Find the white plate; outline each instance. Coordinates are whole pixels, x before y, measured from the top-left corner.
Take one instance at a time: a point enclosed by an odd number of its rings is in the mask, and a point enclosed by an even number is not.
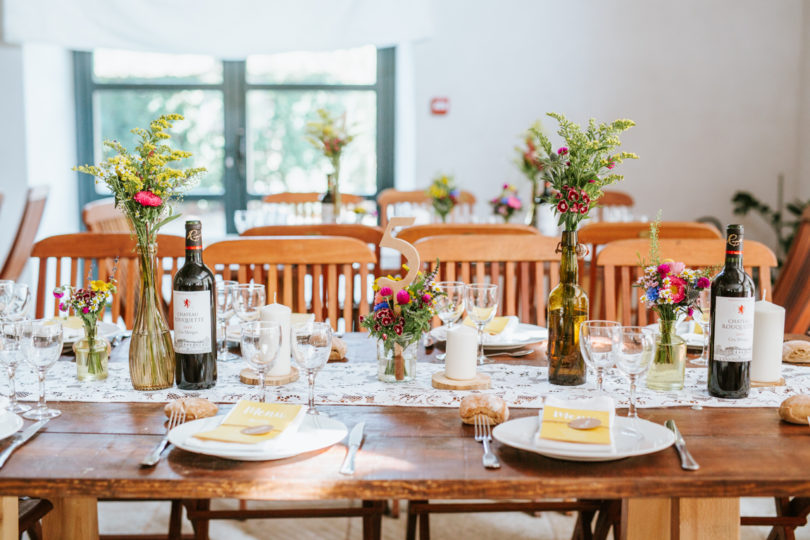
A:
[[[97,323],[98,335],[106,339],[110,340],[123,331],[118,325],[106,322],[100,321]],[[84,331],[82,326],[76,329],[63,326],[63,346],[69,346],[78,340],[84,338]]]
[[[616,416],[613,430],[614,448],[595,448],[585,444],[566,444],[563,450],[557,441],[545,441],[535,437],[539,424],[538,415],[506,421],[493,429],[493,437],[503,444],[557,459],[572,461],[611,461],[633,456],[649,454],[665,449],[674,443],[674,434],[663,426],[642,419],[638,420],[638,428],[645,437],[640,441],[622,432],[623,428],[632,427],[631,418]]]
[[[0,413],[0,439],[4,439],[16,433],[23,425],[23,420],[16,414],[9,412]]]
[[[193,438],[195,433],[212,429],[219,425],[225,417],[224,415],[187,422],[175,428],[169,433],[169,441],[177,447],[192,452],[240,461],[261,461],[281,459],[325,448],[343,440],[348,432],[346,426],[340,421],[321,415],[316,416],[306,415],[298,430],[285,436],[281,444],[270,445],[266,443],[252,444],[223,443]]]
[[[485,336],[484,348],[487,350],[510,350],[519,349],[531,344],[537,343],[548,338],[548,331],[546,328],[530,324],[518,323],[515,327],[506,333],[493,336]],[[434,339],[441,342],[446,341],[446,328],[444,325],[433,329],[430,334]]]

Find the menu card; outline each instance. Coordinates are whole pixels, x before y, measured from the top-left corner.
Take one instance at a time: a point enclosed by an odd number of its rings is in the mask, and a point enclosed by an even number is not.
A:
[[[559,441],[598,445],[612,445],[611,429],[614,412],[614,407],[612,399],[608,397],[595,398],[590,400],[570,401],[559,400],[550,397],[546,401],[542,413],[539,438]],[[578,418],[594,418],[600,420],[600,426],[590,429],[577,429],[570,427],[568,423]]]
[[[193,436],[200,439],[247,444],[259,443],[279,437],[285,430],[294,431],[301,422],[305,408],[301,405],[274,403],[263,403],[254,401],[240,400],[233,408],[218,427],[213,430],[197,433]],[[259,427],[265,426],[266,432],[254,434],[243,433],[244,428]]]

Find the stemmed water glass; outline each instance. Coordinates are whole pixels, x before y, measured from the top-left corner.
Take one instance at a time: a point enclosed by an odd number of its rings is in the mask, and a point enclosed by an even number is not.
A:
[[[260,310],[266,303],[266,298],[265,285],[253,283],[235,285],[233,289],[233,304],[237,315],[241,320],[246,322],[259,320]]]
[[[7,280],[3,280],[0,284],[0,320],[19,320],[25,317],[31,297],[28,285]]]
[[[282,328],[279,323],[272,321],[252,321],[241,324],[241,351],[243,357],[250,367],[258,373],[260,392],[260,402],[266,402],[266,394],[265,381],[267,373],[272,369],[276,361],[281,346]]]
[[[596,373],[596,384],[598,392],[603,393],[603,380],[604,370],[614,365],[616,353],[619,347],[621,325],[618,321],[588,320],[581,323],[579,333],[579,345],[584,360]]]
[[[435,283],[435,288],[440,294],[436,295],[434,304],[437,315],[448,330],[454,327],[461,317],[464,311],[464,283],[460,281],[444,281]],[[444,352],[436,357],[441,361],[447,356]]]
[[[633,428],[624,430],[629,435],[640,439],[644,437],[637,428],[638,420],[635,395],[637,379],[648,370],[654,354],[655,344],[655,335],[653,330],[645,327],[624,326],[620,328],[620,339],[616,357],[616,365],[620,371],[628,377],[630,384],[630,389],[628,417],[632,419]]]
[[[222,361],[231,361],[237,359],[238,355],[230,352],[227,347],[227,323],[234,313],[234,290],[238,283],[230,280],[217,280],[215,294],[216,304],[216,314],[218,326],[221,331],[222,340],[217,353],[217,360]]]
[[[19,403],[17,399],[15,381],[16,370],[20,360],[23,323],[18,321],[8,321],[0,323],[0,360],[6,368],[9,387],[9,402],[7,410],[13,413],[21,413],[29,410],[30,406]]]
[[[61,411],[47,407],[45,397],[45,378],[47,370],[58,360],[62,350],[63,338],[62,325],[57,321],[38,320],[21,322],[22,330],[21,350],[25,359],[37,373],[39,382],[39,401],[36,407],[23,414],[24,417],[33,420],[40,420],[59,416]]]
[[[711,291],[709,288],[701,289],[697,302],[698,310],[693,311],[693,320],[700,326],[703,336],[703,343],[701,355],[699,358],[691,360],[693,364],[703,366],[708,365],[709,345],[711,326]]]
[[[292,329],[292,340],[293,356],[296,362],[307,374],[309,390],[307,415],[317,415],[321,414],[315,407],[314,392],[315,376],[327,363],[331,348],[332,334],[331,325],[327,322],[311,322]]]
[[[478,365],[484,364],[487,360],[484,354],[484,327],[493,319],[498,308],[498,285],[494,284],[470,284],[465,286],[464,292],[465,296],[465,306],[468,315],[477,328],[478,332],[479,353],[478,358]]]

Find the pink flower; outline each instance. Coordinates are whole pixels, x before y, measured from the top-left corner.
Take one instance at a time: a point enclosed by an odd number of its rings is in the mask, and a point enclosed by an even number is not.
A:
[[[59,303],[59,310],[62,311],[67,311],[67,309],[64,303]]]
[[[671,272],[675,274],[680,274],[685,268],[685,266],[683,262],[672,262],[671,265]]]
[[[692,307],[689,307],[687,311],[687,315],[692,318],[694,311]]]
[[[570,212],[573,213],[579,213],[580,209],[580,207],[579,203],[575,203],[572,203],[569,209]]]
[[[396,296],[396,300],[398,304],[403,305],[410,303],[411,297],[408,291],[403,289],[398,292]]]
[[[570,201],[578,201],[579,199],[579,194],[574,189],[570,189],[568,193],[567,199]]]
[[[686,282],[682,279],[675,276],[671,276],[669,290],[670,290],[673,303],[677,304],[684,300],[685,296]]]
[[[585,214],[587,213],[589,209],[589,205],[588,204],[583,202],[584,203],[580,203],[579,211],[581,214]]]
[[[432,299],[431,295],[427,293],[424,293],[422,297],[422,301],[425,303],[429,303]]]
[[[562,193],[561,192],[557,192],[555,196],[556,196],[557,199],[559,199],[563,197]]]
[[[393,292],[391,288],[386,286],[387,287],[382,287],[379,292],[380,296],[386,297],[390,296],[394,293]]]
[[[401,326],[397,325],[394,329],[395,333],[399,336],[402,335],[403,331],[403,329]]]
[[[570,166],[571,164],[571,162],[570,161],[566,161],[566,166]]]
[[[706,277],[700,277],[697,281],[697,287],[702,289],[709,288],[711,285],[711,281]]]
[[[557,152],[560,155],[564,155],[568,154],[569,150],[567,147],[560,147]]]
[[[608,169],[613,169],[615,166],[615,161],[611,161],[607,166]]]
[[[596,181],[596,179],[592,179],[588,180],[588,183],[595,183]]]
[[[581,199],[582,203],[586,204],[586,205],[590,203],[591,200],[588,194],[584,191],[582,191],[581,194]]]
[[[506,190],[510,188],[510,185],[506,183],[504,184],[503,185],[503,189]]]
[[[60,299],[63,297],[64,293],[60,291],[54,291],[53,294],[55,298]]]
[[[143,206],[152,207],[156,207],[160,206],[163,202],[161,198],[157,195],[149,191],[143,190],[145,191],[140,191],[133,196],[133,200]]]
[[[657,268],[657,272],[661,275],[663,276],[669,273],[671,269],[671,267],[669,263],[661,263]]]
[[[557,211],[560,213],[564,213],[568,211],[569,207],[568,203],[564,200],[562,200],[558,203],[557,207]]]
[[[86,306],[82,308],[82,312],[85,314],[88,314],[90,312],[90,308],[87,306]]]
[[[516,197],[512,196],[507,199],[507,206],[514,209],[520,209],[522,206],[521,200]]]

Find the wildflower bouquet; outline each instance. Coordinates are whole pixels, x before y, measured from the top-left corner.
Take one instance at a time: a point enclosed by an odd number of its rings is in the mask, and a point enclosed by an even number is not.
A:
[[[332,166],[333,171],[329,177],[327,192],[332,194],[333,202],[337,208],[340,204],[339,179],[341,155],[345,147],[354,139],[354,135],[347,133],[345,114],[338,118],[334,116],[326,109],[320,109],[316,112],[320,120],[307,123],[307,141],[323,153]]]
[[[440,175],[434,179],[427,192],[432,202],[433,207],[442,220],[442,222],[446,222],[447,217],[459,201],[460,192],[457,188],[452,176],[444,175]]]
[[[65,312],[73,311],[82,321],[89,350],[87,371],[92,375],[103,373],[102,355],[106,356],[106,345],[102,352],[96,350],[97,332],[97,322],[103,311],[117,289],[115,278],[107,281],[97,280],[90,281],[88,288],[75,288],[68,285],[58,287],[52,292],[59,303],[58,307],[60,311]]]
[[[558,217],[558,225],[564,225],[564,231],[577,231],[580,221],[587,218],[590,210],[601,195],[604,187],[620,180],[624,177],[611,171],[626,159],[638,159],[637,154],[615,150],[621,145],[618,135],[636,124],[632,120],[620,119],[607,124],[597,123],[595,119],[591,119],[586,130],[559,113],[546,113],[559,122],[558,134],[566,144],[554,151],[550,141],[536,123],[529,131],[530,137],[538,143],[533,152],[526,152],[531,159],[524,157],[524,163],[533,165],[540,173],[543,178],[556,192],[547,196],[546,201],[554,206]],[[529,170],[527,164],[523,170]]]
[[[490,202],[493,208],[493,213],[497,216],[502,216],[505,222],[509,222],[514,213],[522,208],[522,202],[518,195],[517,187],[509,184],[503,184],[502,190],[499,196],[493,198]]]
[[[94,176],[111,190],[115,199],[115,206],[121,208],[131,223],[139,244],[144,247],[155,243],[159,229],[181,215],[174,212],[174,204],[188,189],[194,185],[201,174],[205,172],[204,168],[176,169],[169,164],[191,157],[192,153],[173,149],[165,142],[171,137],[166,131],[172,127],[174,121],[184,119],[180,114],[167,114],[153,120],[148,129],[136,128],[131,131],[141,139],[132,155],[117,141],[104,140],[104,146],[117,152],[96,166],[84,165],[73,169]]]

